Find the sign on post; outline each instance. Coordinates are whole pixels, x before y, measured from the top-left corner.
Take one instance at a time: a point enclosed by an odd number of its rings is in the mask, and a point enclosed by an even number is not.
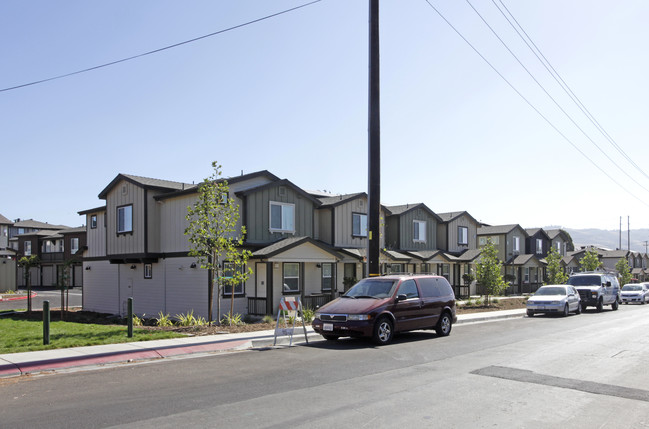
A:
[[[305,341],[308,344],[307,332],[304,320],[302,304],[299,297],[281,297],[279,305],[273,345],[276,346],[278,334],[279,336],[289,336],[289,346],[292,346],[292,342],[295,331],[295,325],[299,316],[302,324]],[[283,321],[283,327],[280,327],[280,320]]]

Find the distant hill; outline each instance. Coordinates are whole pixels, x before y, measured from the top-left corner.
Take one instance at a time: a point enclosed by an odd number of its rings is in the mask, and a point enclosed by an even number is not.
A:
[[[614,250],[620,248],[620,230],[581,229],[562,228],[571,235],[576,248],[582,245],[596,245]],[[647,249],[645,246],[645,241],[649,241],[649,229],[636,229],[630,231],[631,243],[630,250],[645,253]],[[622,230],[622,244],[621,249],[624,250],[628,249],[628,231]],[[547,229],[555,229],[558,227],[547,227]]]

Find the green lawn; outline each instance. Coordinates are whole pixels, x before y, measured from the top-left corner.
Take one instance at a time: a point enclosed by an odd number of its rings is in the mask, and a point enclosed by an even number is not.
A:
[[[48,346],[43,345],[43,321],[34,321],[15,319],[9,316],[0,318],[0,354],[83,346],[120,343],[134,341],[141,341],[183,337],[183,335],[173,332],[147,330],[135,328],[133,338],[127,338],[127,326],[87,324],[57,321],[51,321],[50,326],[50,342]]]

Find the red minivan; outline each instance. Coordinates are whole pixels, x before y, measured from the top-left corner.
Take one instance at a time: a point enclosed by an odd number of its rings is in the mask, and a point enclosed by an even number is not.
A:
[[[435,329],[438,335],[445,336],[450,334],[452,324],[457,321],[455,295],[449,283],[444,277],[431,275],[389,275],[387,276],[364,278],[340,297],[326,304],[317,310],[312,325],[314,330],[328,340],[336,340],[340,337],[370,337],[379,345],[387,344],[392,340],[395,333],[421,329]]]

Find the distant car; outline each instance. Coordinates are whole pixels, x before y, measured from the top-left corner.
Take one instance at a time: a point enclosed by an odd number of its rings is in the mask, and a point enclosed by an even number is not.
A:
[[[571,311],[580,314],[582,309],[580,297],[578,292],[573,286],[567,285],[547,285],[539,288],[534,295],[529,298],[527,302],[527,315],[531,317],[538,313],[557,313],[567,317]]]
[[[649,290],[645,283],[631,283],[623,286],[621,292],[621,298],[623,303],[626,304],[633,302],[644,304],[649,300]]]
[[[567,284],[575,287],[580,295],[581,300],[582,310],[586,310],[587,306],[594,306],[597,312],[601,312],[604,305],[610,305],[612,310],[617,310],[620,302],[620,286],[617,278],[613,273],[598,271],[592,271],[590,272],[582,272],[573,274],[568,280]]]
[[[390,275],[381,277],[372,277],[363,279],[340,297],[326,304],[317,310],[312,324],[314,331],[323,336],[327,340],[336,340],[340,337],[370,337],[379,345],[387,344],[392,340],[395,333],[421,329],[435,329],[439,336],[446,336],[450,334],[452,324],[457,321],[455,296],[451,286],[444,277],[428,275]]]

